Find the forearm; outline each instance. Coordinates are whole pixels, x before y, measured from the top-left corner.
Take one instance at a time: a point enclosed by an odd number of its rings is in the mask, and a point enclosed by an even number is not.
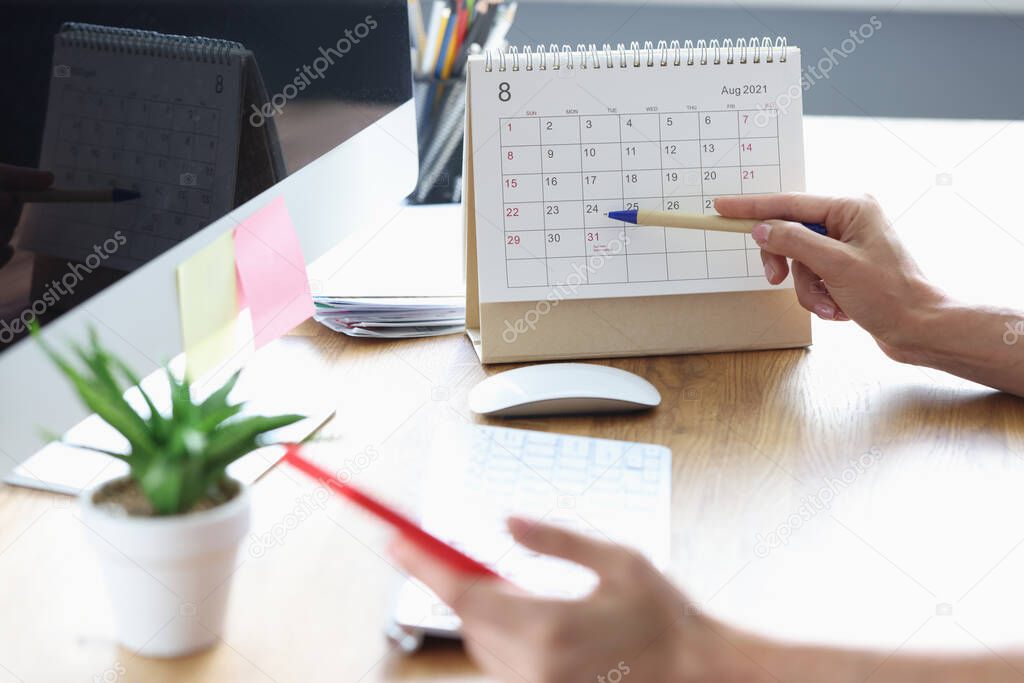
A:
[[[871,683],[983,683],[1020,680],[1019,670],[1024,669],[1024,652],[983,653],[978,655],[927,653],[904,653],[898,650],[850,650],[822,646],[787,644],[758,637],[721,626],[714,626],[719,641],[717,661],[714,666],[699,673],[691,668],[691,675],[681,679],[687,683],[711,679],[725,683],[861,683],[870,679]]]
[[[919,331],[914,341],[902,350],[907,362],[934,368],[1019,396],[1024,396],[1024,312],[992,307],[972,307],[947,300],[921,313],[914,326]]]

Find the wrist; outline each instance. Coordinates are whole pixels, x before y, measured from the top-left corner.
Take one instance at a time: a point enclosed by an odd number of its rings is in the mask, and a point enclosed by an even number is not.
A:
[[[994,377],[1021,369],[1024,359],[1013,352],[1018,338],[1024,336],[1024,325],[1021,312],[989,307],[971,307],[944,297],[939,301],[920,311],[911,324],[916,332],[915,340],[899,347],[899,360],[944,371],[1019,394],[1019,389],[1003,386],[999,381],[993,382]]]
[[[677,683],[700,683],[711,680],[727,683],[753,683],[768,682],[773,678],[759,662],[764,659],[771,644],[702,614],[683,619],[685,626],[678,631],[673,681]]]
[[[904,305],[902,314],[895,320],[890,331],[878,340],[890,356],[901,362],[917,365],[930,366],[943,352],[942,345],[948,334],[948,319],[956,305],[946,294],[923,279],[913,283],[910,288],[913,293]]]

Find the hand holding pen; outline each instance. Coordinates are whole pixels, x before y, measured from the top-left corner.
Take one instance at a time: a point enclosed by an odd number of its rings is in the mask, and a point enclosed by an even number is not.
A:
[[[876,337],[883,349],[907,346],[903,337],[919,326],[910,323],[917,311],[927,310],[939,297],[938,290],[928,283],[912,258],[895,235],[880,205],[871,197],[828,197],[797,193],[720,197],[715,202],[715,209],[724,216],[763,216],[752,229],[752,237],[760,247],[765,276],[770,283],[779,284],[792,272],[797,298],[802,306],[825,320],[854,320]],[[828,229],[828,237],[806,229],[799,221],[825,224]]]
[[[6,264],[13,255],[14,251],[10,243],[20,216],[22,203],[16,193],[23,192],[43,191],[53,183],[53,174],[45,171],[5,164],[0,164],[0,267]]]
[[[55,178],[51,172],[5,164],[0,164],[0,267],[4,266],[13,256],[14,250],[10,243],[19,220],[23,204],[31,202],[45,203],[64,202],[117,202],[134,200],[140,197],[140,193],[120,188],[88,189],[62,189],[50,188]]]

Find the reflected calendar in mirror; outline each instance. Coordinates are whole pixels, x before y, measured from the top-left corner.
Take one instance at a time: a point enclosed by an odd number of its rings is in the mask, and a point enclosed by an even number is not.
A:
[[[561,309],[546,324],[568,315],[566,301],[640,297],[670,297],[779,291],[766,283],[758,247],[749,235],[623,224],[606,216],[609,211],[632,209],[714,214],[716,197],[804,190],[800,53],[783,39],[766,38],[621,46],[528,48],[493,51],[471,58],[467,141],[472,171],[467,213],[471,302],[480,306],[516,302],[555,302]],[[717,341],[719,335],[706,329],[711,338],[693,341],[693,348],[750,346],[747,341]],[[810,340],[803,321],[798,331],[779,344],[797,346]],[[642,338],[613,352],[595,351],[595,355],[617,355],[634,348],[641,353],[648,345]],[[504,347],[522,346],[526,335],[505,334]],[[700,308],[702,299],[690,299],[681,306]],[[776,302],[792,298],[792,292],[768,297]],[[568,342],[566,352],[552,357],[576,354],[576,346]],[[764,316],[764,305],[746,315]]]
[[[195,233],[238,204],[284,177],[286,172],[272,120],[258,129],[241,125],[246,103],[261,104],[267,96],[253,53],[239,43],[217,39],[168,35],[150,31],[67,23],[54,38],[53,60],[40,167],[53,170],[56,186],[72,188],[123,188],[140,193],[140,199],[119,203],[29,205],[19,232],[18,246],[37,253],[80,262],[97,259],[96,245],[118,244],[102,251],[102,266],[122,271],[130,271]]]

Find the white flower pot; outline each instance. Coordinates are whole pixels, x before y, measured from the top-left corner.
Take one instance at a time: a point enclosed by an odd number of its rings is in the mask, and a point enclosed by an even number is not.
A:
[[[85,490],[80,497],[81,518],[87,528],[86,532],[97,551],[113,606],[119,641],[126,648],[148,657],[177,657],[206,648],[216,642],[222,631],[230,580],[234,570],[238,548],[250,525],[250,496],[247,488],[241,487],[239,493],[228,502],[212,509],[183,515],[156,517],[117,516],[94,504],[93,497],[104,485]]]

